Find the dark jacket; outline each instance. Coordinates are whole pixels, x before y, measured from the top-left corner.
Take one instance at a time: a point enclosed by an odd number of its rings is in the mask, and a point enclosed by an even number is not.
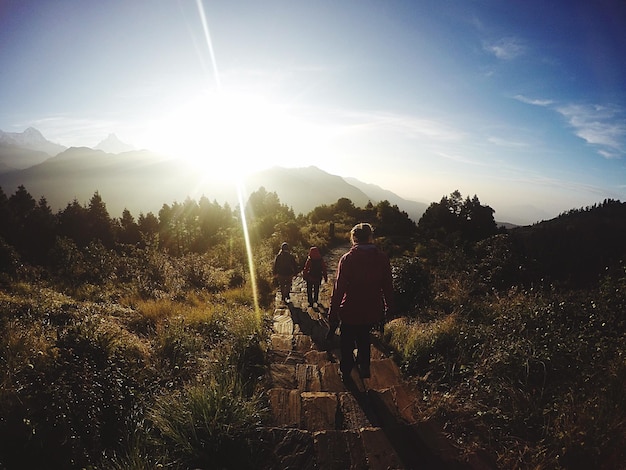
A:
[[[299,271],[297,263],[294,256],[288,251],[280,250],[276,257],[274,261],[273,272],[274,275],[289,276],[295,276]]]
[[[356,244],[339,261],[330,307],[329,320],[332,326],[338,324],[339,320],[344,323],[354,325],[374,324],[383,320],[385,310],[392,309],[392,298],[393,290],[391,269],[388,257],[373,244]]]

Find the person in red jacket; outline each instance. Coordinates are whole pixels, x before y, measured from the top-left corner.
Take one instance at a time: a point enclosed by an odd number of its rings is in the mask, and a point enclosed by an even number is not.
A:
[[[303,277],[306,282],[308,302],[309,307],[317,307],[319,297],[319,293],[322,277],[327,283],[328,281],[327,266],[318,248],[314,246],[311,246],[303,270]]]
[[[392,298],[393,290],[391,269],[388,257],[373,244],[373,227],[367,223],[359,223],[352,228],[351,233],[352,248],[339,260],[329,313],[330,330],[327,336],[330,340],[340,322],[340,370],[344,381],[350,380],[350,374],[356,363],[361,378],[370,378],[370,329],[384,320],[386,310],[392,309]],[[353,352],[356,346],[357,352],[356,361]]]

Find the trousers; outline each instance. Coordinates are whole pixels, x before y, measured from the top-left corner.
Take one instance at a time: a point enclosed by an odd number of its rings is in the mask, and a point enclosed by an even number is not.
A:
[[[344,376],[349,376],[355,364],[358,366],[361,377],[369,377],[370,371],[370,367],[371,353],[370,349],[371,345],[370,332],[372,325],[349,325],[342,322],[340,336],[340,351],[341,355],[340,364],[340,370]],[[355,358],[354,354],[354,349],[358,350]]]

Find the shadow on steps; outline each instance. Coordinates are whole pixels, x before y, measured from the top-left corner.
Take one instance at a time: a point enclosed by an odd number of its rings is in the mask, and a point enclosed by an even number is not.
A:
[[[328,326],[326,322],[326,309],[322,307],[318,307],[317,309],[309,308],[309,310],[304,310],[291,303],[288,306],[294,326],[297,325],[302,333],[309,336],[311,340],[318,348],[323,349],[326,344],[326,335],[328,331]]]

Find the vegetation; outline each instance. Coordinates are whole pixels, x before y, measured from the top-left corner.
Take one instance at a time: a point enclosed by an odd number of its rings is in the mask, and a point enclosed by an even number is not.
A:
[[[423,417],[440,420],[456,444],[469,456],[478,452],[491,459],[501,468],[616,468],[626,458],[626,264],[626,204],[611,200],[528,227],[497,229],[490,206],[482,205],[477,196],[463,199],[458,190],[431,205],[417,225],[387,200],[358,209],[348,198],[298,215],[263,188],[252,194],[244,209],[252,256],[247,253],[240,211],[204,199],[164,204],[160,212],[111,218],[97,192],[85,207],[74,200],[55,215],[44,198],[36,202],[22,186],[10,197],[0,189],[0,452],[0,468],[258,468],[265,451],[257,429],[268,420],[264,389],[269,307],[273,299],[271,264],[282,240],[290,243],[301,262],[312,243],[324,250],[343,242],[356,221],[373,222],[380,246],[391,255],[397,308],[391,314],[383,337],[406,375],[423,393],[416,406]]]
[[[461,200],[455,193],[429,208],[430,218],[421,219],[417,228],[436,237],[422,240],[415,249],[420,257],[406,257],[394,263],[396,288],[401,316],[388,323],[384,338],[397,353],[397,360],[423,391],[423,401],[418,404],[422,414],[442,421],[452,438],[468,454],[486,452],[499,468],[619,468],[624,460],[626,445],[626,319],[626,249],[622,240],[626,239],[626,204],[609,200],[590,208],[572,211],[556,219],[529,227],[520,227],[473,242],[458,229],[469,220],[449,200]],[[445,222],[433,231],[435,214]]]

